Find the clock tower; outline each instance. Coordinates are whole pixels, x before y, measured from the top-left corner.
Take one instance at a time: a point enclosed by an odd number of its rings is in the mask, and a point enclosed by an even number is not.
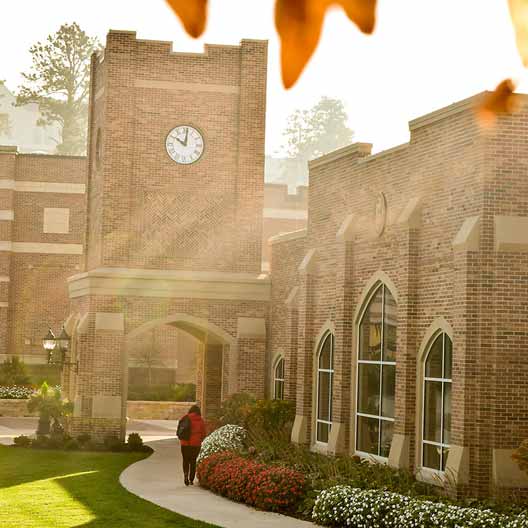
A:
[[[266,358],[266,322],[269,293],[269,280],[261,274],[261,243],[263,192],[267,42],[244,39],[239,46],[206,45],[203,53],[174,53],[169,42],[138,40],[134,32],[110,31],[104,53],[92,58],[87,205],[88,217],[85,245],[85,270],[69,280],[71,314],[68,323],[79,367],[78,374],[68,372],[63,382],[75,404],[73,429],[124,433],[127,388],[126,367],[127,348],[132,340],[147,329],[168,323],[188,332],[201,342],[197,400],[211,413],[217,409],[222,398],[241,389],[263,395]]]

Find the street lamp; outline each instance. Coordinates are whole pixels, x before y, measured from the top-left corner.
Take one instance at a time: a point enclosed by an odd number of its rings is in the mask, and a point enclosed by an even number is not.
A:
[[[61,332],[57,338],[49,328],[48,332],[42,341],[43,347],[48,353],[48,363],[52,365],[58,365],[61,369],[65,366],[75,366],[75,372],[78,372],[78,362],[72,362],[68,361],[68,354],[71,339],[63,327]]]

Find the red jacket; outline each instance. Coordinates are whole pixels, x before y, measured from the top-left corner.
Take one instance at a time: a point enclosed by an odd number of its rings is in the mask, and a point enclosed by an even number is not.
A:
[[[200,446],[202,442],[206,435],[206,430],[205,423],[201,416],[195,413],[190,413],[185,416],[188,416],[191,422],[191,435],[189,440],[180,440],[181,446]]]

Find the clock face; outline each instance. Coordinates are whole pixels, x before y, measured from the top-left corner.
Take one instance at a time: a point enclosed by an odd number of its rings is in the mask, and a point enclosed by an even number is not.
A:
[[[168,135],[166,141],[166,150],[170,157],[176,162],[180,164],[190,164],[195,162],[202,156],[204,149],[204,142],[203,137],[199,131],[192,126],[184,125],[179,125],[172,130]]]

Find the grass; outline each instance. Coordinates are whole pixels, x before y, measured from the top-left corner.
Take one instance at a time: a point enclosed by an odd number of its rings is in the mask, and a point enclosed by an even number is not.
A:
[[[212,528],[212,525],[192,520],[154,505],[128,492],[119,484],[119,475],[128,466],[146,456],[138,453],[110,453],[70,452],[35,450],[0,446],[0,528],[71,528],[75,527],[98,528],[128,528],[136,526],[147,526],[151,528]]]

